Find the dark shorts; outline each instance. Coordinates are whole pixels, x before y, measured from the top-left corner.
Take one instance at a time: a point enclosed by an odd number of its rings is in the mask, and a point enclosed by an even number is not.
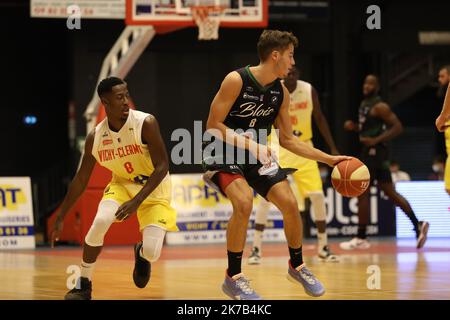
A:
[[[271,175],[261,175],[257,172],[263,165],[259,163],[251,165],[247,164],[246,165],[220,164],[204,165],[204,168],[207,173],[204,175],[210,174],[209,178],[210,182],[213,182],[213,187],[221,192],[225,196],[224,189],[237,178],[244,178],[251,187],[260,195],[265,198],[272,187],[276,184],[286,179],[288,174],[296,170],[294,169],[289,169],[279,168],[275,174]],[[205,181],[209,181],[206,178]]]
[[[372,184],[376,179],[378,183],[387,183],[392,182],[392,179],[390,169],[389,151],[388,151],[387,147],[378,145],[373,147],[364,147],[361,154],[360,159],[368,168],[370,173],[371,179]]]

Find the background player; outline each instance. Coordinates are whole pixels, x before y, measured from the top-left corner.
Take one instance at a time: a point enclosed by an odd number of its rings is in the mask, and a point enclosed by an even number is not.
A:
[[[326,210],[323,191],[322,182],[317,162],[312,160],[300,157],[283,148],[280,148],[279,162],[281,167],[294,168],[298,170],[292,174],[293,179],[298,190],[299,197],[297,197],[300,212],[305,211],[305,197],[310,198],[318,232],[318,256],[325,261],[330,261],[335,262],[339,261],[338,257],[331,253],[328,245],[326,229]],[[312,126],[312,118],[314,115],[314,120],[330,149],[332,154],[337,155],[338,151],[331,133],[326,119],[321,110],[317,93],[313,86],[307,82],[299,80],[299,70],[294,66],[285,78],[284,83],[290,94],[290,99],[289,114],[294,136],[298,137],[299,140],[313,146],[312,139],[313,135]],[[256,211],[255,222],[255,231],[253,243],[252,252],[248,260],[248,264],[259,264],[262,256],[262,236],[267,220],[267,215],[270,208],[270,203],[262,199]],[[273,134],[271,139],[276,139]]]
[[[168,158],[165,146],[160,134],[158,122],[152,115],[129,109],[129,94],[127,85],[122,79],[111,77],[101,81],[96,89],[105,108],[107,117],[87,136],[81,165],[70,186],[57,217],[52,235],[52,243],[57,240],[63,227],[64,217],[85,189],[96,162],[112,171],[112,180],[105,189],[103,197],[99,204],[96,216],[90,229],[85,238],[81,268],[81,275],[75,288],[66,294],[65,299],[76,300],[91,299],[92,284],[91,279],[95,263],[103,245],[104,236],[113,222],[125,220],[136,211],[144,241],[135,245],[135,267],[133,273],[133,279],[137,287],[144,288],[150,279],[151,263],[159,258],[166,231],[177,231],[176,222],[176,212],[170,205],[171,189]]]
[[[408,201],[396,191],[391,177],[388,147],[386,143],[401,133],[403,129],[401,122],[379,95],[379,79],[374,75],[368,75],[365,79],[363,87],[363,93],[364,97],[359,108],[359,126],[356,126],[354,122],[350,120],[345,122],[344,127],[346,130],[359,132],[359,139],[362,145],[362,149],[360,159],[369,168],[372,183],[377,180],[378,185],[391,200],[404,211],[413,224],[417,239],[417,248],[422,248],[425,243],[429,226],[428,222],[423,221],[419,222]],[[340,244],[341,248],[346,250],[359,249],[366,249],[370,247],[370,243],[366,240],[366,231],[369,218],[369,198],[370,188],[368,188],[365,193],[358,197],[358,217],[359,219],[357,236],[351,240]]]
[[[440,86],[440,91],[445,92],[445,96],[443,104],[442,112],[436,120],[436,126],[439,132],[444,132],[445,138],[445,143],[447,156],[446,160],[444,177],[445,185],[446,192],[450,195],[450,159],[449,155],[450,153],[450,127],[448,121],[450,114],[450,93],[448,88],[450,87],[450,66],[445,66],[440,69],[438,79]]]
[[[285,232],[288,244],[290,257],[288,265],[288,275],[291,280],[302,285],[308,295],[321,296],[325,291],[322,285],[308,269],[303,262],[302,251],[302,225],[298,210],[297,202],[286,179],[286,173],[271,158],[272,154],[271,149],[261,143],[262,135],[267,134],[273,124],[280,131],[279,135],[280,145],[300,156],[320,161],[332,166],[349,157],[339,156],[331,156],[300,141],[293,135],[288,111],[289,105],[289,92],[281,83],[279,79],[284,78],[295,63],[293,56],[298,40],[292,33],[275,30],[265,30],[260,36],[257,46],[260,64],[253,67],[248,66],[228,74],[223,81],[220,88],[212,102],[206,128],[218,139],[205,146],[204,155],[205,179],[224,193],[232,203],[233,213],[228,223],[227,236],[228,267],[222,289],[229,296],[234,299],[260,299],[241,271],[242,254],[246,239],[247,227],[253,204],[253,189],[276,205],[283,215]],[[245,149],[245,161],[239,161],[234,155],[238,154]],[[209,156],[207,152],[212,145],[216,154]],[[247,135],[237,134],[236,129],[242,129]],[[225,140],[228,144],[225,149],[217,147],[224,145]]]

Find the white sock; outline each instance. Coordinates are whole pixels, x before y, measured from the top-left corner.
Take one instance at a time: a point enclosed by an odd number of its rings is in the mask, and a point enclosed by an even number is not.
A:
[[[258,248],[258,252],[261,257],[262,249],[262,245],[261,247],[262,240],[262,236],[263,232],[261,231],[255,230],[254,235],[253,243],[253,247],[257,247]]]
[[[93,263],[87,263],[83,261],[82,260],[81,267],[81,277],[84,277],[89,279],[90,281],[91,279],[95,264],[95,262]]]
[[[324,246],[326,246],[328,244],[327,239],[327,234],[326,232],[322,233],[317,232],[318,244],[318,251],[322,250]]]

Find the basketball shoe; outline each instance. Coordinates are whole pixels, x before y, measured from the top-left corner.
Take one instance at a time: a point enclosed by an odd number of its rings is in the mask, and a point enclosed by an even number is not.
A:
[[[291,281],[298,284],[302,285],[306,293],[311,296],[316,297],[322,296],[325,292],[325,289],[318,279],[310,272],[307,268],[304,263],[296,268],[293,268],[289,259],[289,265],[287,278]]]
[[[77,281],[77,285],[65,295],[64,299],[67,300],[91,300],[92,287],[92,283],[89,279],[84,277],[80,277]]]
[[[424,245],[427,239],[427,235],[429,227],[429,223],[425,221],[420,221],[419,224],[419,232],[417,238],[417,248],[422,248]]]
[[[134,246],[135,260],[135,266],[133,272],[133,278],[135,285],[139,288],[144,288],[147,284],[149,281],[151,273],[151,263],[142,257],[141,257],[140,253],[142,246],[142,242],[139,243]]]
[[[252,251],[248,259],[248,264],[251,265],[259,265],[261,262],[261,258],[260,251],[258,247],[253,247]]]
[[[222,283],[222,288],[223,292],[231,298],[235,300],[261,300],[261,298],[250,286],[249,280],[245,278],[244,274],[240,273],[229,278],[227,271],[223,285]]]
[[[321,261],[328,262],[338,262],[340,261],[339,256],[336,255],[332,253],[328,245],[327,245],[323,247],[319,251],[318,256]]]
[[[340,243],[340,248],[346,250],[363,249],[367,249],[371,247],[371,246],[368,240],[366,239],[362,239],[355,237],[352,240]]]

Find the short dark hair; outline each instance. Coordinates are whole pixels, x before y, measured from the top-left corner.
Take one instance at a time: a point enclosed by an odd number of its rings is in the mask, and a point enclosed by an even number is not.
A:
[[[117,86],[115,85],[125,84],[125,81],[119,78],[115,77],[109,77],[100,81],[100,82],[97,87],[97,93],[101,98],[104,94],[112,92],[112,87]]]
[[[296,48],[298,45],[298,39],[291,32],[275,30],[264,30],[260,36],[257,45],[257,50],[259,57],[261,61],[265,61],[274,50],[278,50],[285,51],[291,43]]]

